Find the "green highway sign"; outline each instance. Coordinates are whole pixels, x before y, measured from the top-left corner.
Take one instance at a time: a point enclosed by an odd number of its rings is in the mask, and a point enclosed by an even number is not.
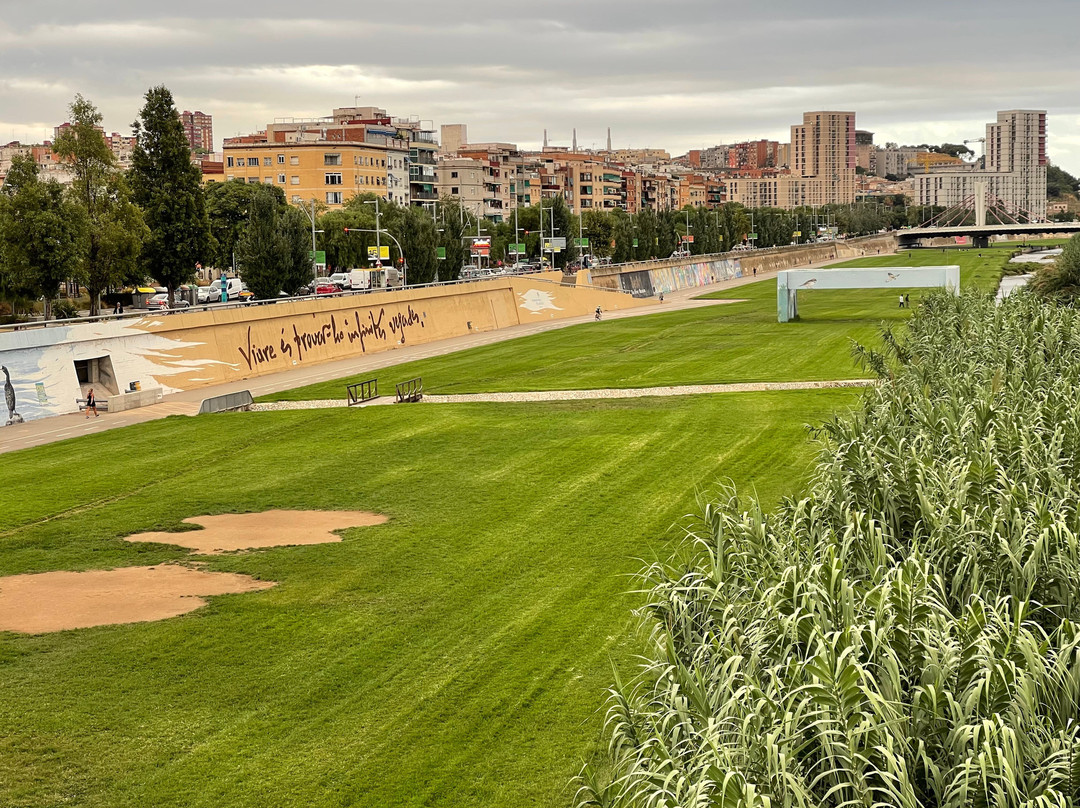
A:
[[[755,233],[749,233],[748,235],[748,239],[757,239],[758,235]]]
[[[309,250],[309,258],[313,263],[320,264],[326,264],[326,251],[319,251],[313,252]]]
[[[579,238],[574,240],[574,246],[581,248],[585,248],[589,246],[589,238]]]
[[[632,247],[637,249],[638,245],[638,239],[634,238],[632,241]]]
[[[446,247],[437,247],[437,260],[446,260]]]
[[[525,254],[526,251],[524,243],[512,243],[508,245],[508,252],[511,254],[518,255]]]

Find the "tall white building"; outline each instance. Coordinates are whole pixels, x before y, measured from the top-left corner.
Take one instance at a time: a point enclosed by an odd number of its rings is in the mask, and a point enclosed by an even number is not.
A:
[[[1041,221],[1047,217],[1046,187],[1046,112],[1035,110],[1008,110],[998,112],[996,122],[986,124],[985,169],[976,171],[943,172],[915,177],[915,194],[919,204],[952,207],[972,201],[978,189],[985,188],[988,196],[999,198],[1014,216]]]

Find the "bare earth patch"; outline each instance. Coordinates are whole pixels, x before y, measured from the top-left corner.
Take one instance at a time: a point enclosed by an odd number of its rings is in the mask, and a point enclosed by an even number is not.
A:
[[[126,537],[129,542],[151,542],[182,546],[204,555],[249,549],[340,542],[342,538],[332,531],[361,526],[379,525],[388,521],[385,515],[362,511],[302,511],[273,510],[257,513],[190,517],[182,521],[188,524],[200,525],[205,529],[180,532],[154,532],[138,534]]]
[[[18,575],[0,578],[0,631],[39,633],[106,625],[160,620],[181,615],[206,605],[205,596],[256,591],[270,588],[275,584],[239,574],[204,571],[176,565],[162,565],[154,567],[135,567],[82,572],[66,571]]]

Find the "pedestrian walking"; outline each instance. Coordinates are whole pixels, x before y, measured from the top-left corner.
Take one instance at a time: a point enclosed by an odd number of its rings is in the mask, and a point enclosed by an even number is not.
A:
[[[904,298],[904,307],[909,309],[910,305],[910,295],[905,293]]]
[[[100,417],[96,407],[96,401],[93,388],[88,391],[86,402],[85,412],[87,420],[92,411],[96,417]]]
[[[904,308],[905,304],[905,299],[903,294],[899,295],[899,304],[898,308]]]

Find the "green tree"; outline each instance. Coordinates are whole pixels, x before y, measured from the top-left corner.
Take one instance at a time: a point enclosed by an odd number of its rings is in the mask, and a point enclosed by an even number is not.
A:
[[[599,257],[609,257],[613,255],[615,249],[611,244],[615,240],[616,220],[611,213],[601,210],[587,210],[582,213],[582,228],[583,234],[589,241],[588,252]]]
[[[407,280],[411,284],[432,283],[440,269],[436,254],[438,235],[434,220],[428,210],[418,207],[407,207],[403,212],[396,235],[401,242],[407,258],[408,274]]]
[[[23,290],[44,298],[44,319],[51,319],[51,303],[64,281],[73,278],[80,282],[83,278],[84,258],[88,242],[86,217],[82,208],[70,201],[61,185],[54,180],[40,180],[38,167],[30,157],[15,156],[0,193],[0,265],[3,269],[3,287],[9,290]]]
[[[132,124],[137,140],[132,157],[130,179],[135,202],[141,207],[149,233],[142,252],[142,264],[147,274],[155,278],[167,288],[170,304],[174,301],[175,288],[194,279],[196,264],[207,259],[209,250],[209,228],[199,170],[192,162],[190,149],[170,91],[162,85],[148,90],[139,120]]]
[[[285,209],[273,188],[258,185],[258,189],[250,198],[248,223],[237,244],[237,259],[244,279],[255,298],[263,300],[276,298],[281,291],[295,292],[310,275],[309,250],[301,211]]]
[[[1047,198],[1059,198],[1068,194],[1076,195],[1080,190],[1080,180],[1053,164],[1048,164],[1047,169]]]
[[[101,293],[107,288],[143,280],[137,262],[147,231],[140,209],[132,203],[130,191],[112,153],[98,127],[102,118],[95,106],[79,94],[68,108],[72,125],[60,134],[53,145],[54,152],[71,167],[75,174],[70,191],[70,199],[82,208],[89,225],[83,277],[90,299],[90,315],[99,314]]]
[[[211,183],[204,188],[205,203],[208,216],[210,239],[207,264],[219,269],[232,267],[234,251],[249,222],[250,205],[253,196],[263,188],[271,189],[278,199],[279,208],[284,209],[286,205],[285,193],[279,187],[245,183],[244,179],[235,179],[222,183]]]

